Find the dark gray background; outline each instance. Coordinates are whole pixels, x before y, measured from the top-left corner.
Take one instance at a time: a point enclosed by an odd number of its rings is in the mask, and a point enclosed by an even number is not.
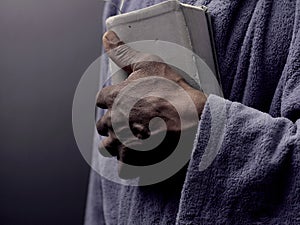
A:
[[[101,16],[103,3],[101,0],[0,0],[0,132],[0,224],[6,225],[25,224],[48,224],[71,225],[82,224],[84,214],[89,168],[87,164],[83,159],[76,145],[72,131],[72,102],[75,89],[82,75],[87,68],[100,54],[101,26],[102,20]],[[96,80],[91,82],[91,86],[98,84]],[[87,131],[87,136],[91,135],[92,129]]]

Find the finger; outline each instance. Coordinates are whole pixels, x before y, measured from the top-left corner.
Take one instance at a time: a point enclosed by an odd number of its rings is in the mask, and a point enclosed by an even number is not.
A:
[[[103,45],[106,52],[108,52],[122,45],[124,45],[124,42],[122,42],[116,33],[112,31],[106,31],[108,32],[104,33],[102,41],[103,41]]]
[[[103,36],[103,44],[104,48],[108,55],[119,67],[123,69],[129,74],[133,71],[132,67],[133,67],[134,60],[140,53],[129,47],[123,42],[120,39],[115,32],[111,31],[107,31]]]
[[[119,67],[124,69],[124,70],[130,74],[131,73],[145,66],[145,62],[163,62],[163,60],[159,57],[154,55],[142,53],[133,49],[120,40],[116,33],[112,31],[107,31],[103,36],[103,45],[106,51],[109,56]]]
[[[118,94],[119,92],[119,88],[116,87],[116,85],[111,85],[113,86],[109,86],[102,89],[98,92],[96,102],[96,106],[103,109],[107,109],[112,107],[114,100]]]
[[[96,127],[99,134],[103,136],[108,136],[112,126],[111,121],[111,111],[109,111],[111,110],[107,111],[101,119],[97,122]]]
[[[111,135],[107,138],[106,138],[99,144],[98,149],[101,155],[105,157],[113,157],[118,155],[118,150],[120,143],[113,135]]]

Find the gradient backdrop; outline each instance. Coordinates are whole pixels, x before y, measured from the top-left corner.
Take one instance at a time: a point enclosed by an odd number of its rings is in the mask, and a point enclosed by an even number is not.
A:
[[[55,225],[82,224],[84,214],[89,168],[77,149],[72,130],[72,102],[75,89],[82,75],[89,65],[100,55],[101,25],[101,17],[103,4],[102,0],[0,0],[0,7],[0,225]],[[97,80],[90,82],[94,89],[97,85]],[[90,136],[93,129],[87,129],[86,135]]]

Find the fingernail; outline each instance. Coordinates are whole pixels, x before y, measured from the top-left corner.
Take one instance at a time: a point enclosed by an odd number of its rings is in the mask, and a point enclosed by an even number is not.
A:
[[[108,41],[113,44],[118,44],[116,43],[120,42],[120,40],[118,36],[117,36],[115,32],[111,31],[109,31],[104,34],[104,38]]]

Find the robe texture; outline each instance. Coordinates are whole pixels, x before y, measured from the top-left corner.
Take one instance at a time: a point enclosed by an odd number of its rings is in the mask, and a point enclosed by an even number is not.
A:
[[[206,5],[211,13],[224,99],[210,94],[203,112],[189,163],[182,182],[175,177],[169,181],[147,187],[136,187],[117,184],[91,172],[85,222],[86,225],[107,224],[111,225],[120,224],[194,224],[300,224],[300,0],[212,0],[208,1],[181,1],[195,5]],[[149,6],[161,2],[156,0],[127,0],[122,10],[127,12]],[[106,4],[104,19],[117,13],[117,9],[110,4]],[[107,73],[107,60],[103,65],[103,73]],[[120,5],[119,1],[114,0],[115,4]]]

